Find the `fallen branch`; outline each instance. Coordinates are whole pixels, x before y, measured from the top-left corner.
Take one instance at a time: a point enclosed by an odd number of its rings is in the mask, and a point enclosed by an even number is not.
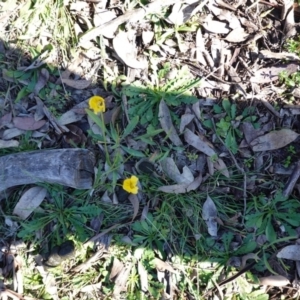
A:
[[[92,187],[94,170],[95,158],[91,151],[84,149],[55,149],[53,150],[46,150],[18,153],[0,157],[0,193],[10,187],[19,185],[36,183],[40,182],[55,183],[79,189],[88,189]]]

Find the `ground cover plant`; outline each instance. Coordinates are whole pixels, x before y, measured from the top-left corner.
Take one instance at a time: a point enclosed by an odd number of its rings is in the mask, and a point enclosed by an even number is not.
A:
[[[0,291],[2,299],[282,299],[298,299],[299,216],[299,97],[299,9],[297,3],[273,1],[244,2],[216,1],[93,1],[19,1],[0,3],[1,38],[0,43],[0,208],[1,214]],[[13,158],[19,153],[30,154],[33,150],[45,156],[62,149],[68,149],[70,158],[73,149],[87,150],[91,160],[79,159],[79,165],[68,159],[54,171],[52,161],[38,169],[39,163],[28,160],[22,167],[21,177],[31,177],[27,184],[13,186],[7,175],[21,164]],[[52,181],[49,172],[61,176],[61,182]],[[85,188],[79,187],[82,180]]]

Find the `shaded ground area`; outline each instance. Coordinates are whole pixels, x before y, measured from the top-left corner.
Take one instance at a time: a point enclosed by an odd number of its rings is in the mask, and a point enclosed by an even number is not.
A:
[[[0,49],[2,75],[0,79],[0,127],[1,269],[1,297],[15,299],[255,299],[298,298],[299,216],[299,119],[300,75],[298,71],[300,42],[298,32],[299,11],[297,3],[270,1],[246,2],[198,1],[106,1],[15,1],[1,3],[0,21],[2,25]],[[88,179],[85,186],[79,185],[81,176]]]

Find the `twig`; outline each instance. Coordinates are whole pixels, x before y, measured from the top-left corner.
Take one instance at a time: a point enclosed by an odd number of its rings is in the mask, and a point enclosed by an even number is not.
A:
[[[162,1],[160,0],[156,0],[140,8],[130,11],[128,11],[124,14],[104,24],[97,27],[93,28],[84,34],[80,40],[80,44],[83,44],[108,31],[114,30],[120,25],[129,21],[135,21],[143,19],[147,14],[158,12],[162,8],[174,4],[174,0],[166,0]],[[181,0],[176,2],[176,3],[180,2],[184,2],[184,0]]]
[[[283,190],[283,193],[282,193],[284,197],[288,197],[291,194],[294,187],[296,183],[300,176],[300,161],[298,161],[290,177]]]
[[[217,133],[215,123],[213,118],[211,118],[212,123],[217,137],[219,140],[228,151],[236,167],[240,172],[243,176],[244,181],[243,184],[243,195],[244,205],[243,218],[242,223],[244,223],[244,220],[246,212],[247,205],[246,192],[246,181],[247,179],[246,174],[243,168],[239,166],[239,165],[235,157],[232,153],[228,148],[224,142]]]

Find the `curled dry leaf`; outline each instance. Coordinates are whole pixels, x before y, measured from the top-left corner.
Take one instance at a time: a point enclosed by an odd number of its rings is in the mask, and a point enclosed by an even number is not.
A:
[[[124,269],[124,265],[118,258],[114,257],[113,259],[113,263],[109,278],[111,280],[112,280]]]
[[[89,87],[92,81],[90,80],[84,80],[86,79],[79,80],[75,80],[63,78],[61,80],[62,82],[70,87],[81,90],[81,89],[85,89],[85,88]]]
[[[124,62],[127,65],[132,68],[137,69],[142,69],[147,68],[147,61],[143,59],[139,60],[137,58],[137,49],[136,49],[134,41],[130,37],[128,32],[120,31],[113,40],[113,45],[114,49],[118,55]]]
[[[192,183],[178,184],[166,186],[162,186],[158,188],[158,191],[161,191],[166,193],[177,194],[181,194],[186,193],[190,191],[195,190],[199,187],[202,181],[202,175],[197,176],[195,179]]]
[[[23,220],[25,220],[41,203],[44,199],[47,193],[47,190],[43,187],[32,187],[25,192],[20,199],[14,209],[13,214],[17,215]]]
[[[47,120],[41,120],[37,121],[32,117],[16,117],[14,118],[13,119],[13,123],[16,128],[23,130],[35,130],[39,129],[45,125],[46,121]]]
[[[186,126],[190,124],[190,122],[194,119],[194,115],[189,113],[182,115],[181,119],[179,132],[182,133],[183,133],[184,130]]]
[[[222,159],[220,158],[219,157],[217,161],[213,163],[214,168],[221,172],[225,177],[230,178],[229,172],[226,165]]]
[[[13,138],[21,135],[24,134],[25,131],[21,130],[17,128],[9,128],[11,129],[6,129],[3,133],[3,137],[2,135],[3,140],[9,140]]]
[[[277,258],[287,259],[291,260],[300,261],[300,245],[290,245],[281,249],[277,254]]]
[[[177,146],[182,146],[182,143],[180,139],[172,122],[171,117],[168,106],[167,105],[164,100],[161,100],[159,106],[159,112],[158,117],[162,128],[166,133],[171,141]]]
[[[274,131],[270,132],[253,140],[250,144],[252,148],[252,150],[256,152],[261,151],[268,151],[282,148],[283,147],[294,141],[300,135],[290,129],[280,129],[282,130]]]
[[[208,196],[207,197],[207,198],[203,205],[202,212],[202,217],[205,222],[206,222],[208,229],[208,233],[212,236],[217,236],[217,231],[218,231],[217,227],[217,223],[216,219],[217,215],[217,209],[212,199]]]
[[[141,289],[144,293],[148,291],[148,273],[143,265],[139,260],[138,262],[138,272],[140,279],[140,287]]]
[[[210,19],[207,19],[206,22],[203,23],[203,26],[208,32],[218,34],[228,34],[230,31],[230,29],[226,23],[224,22],[215,21]]]
[[[270,276],[258,278],[259,280],[260,285],[271,286],[273,286],[280,287],[288,285],[290,282],[287,278],[281,275],[272,275]]]
[[[216,152],[209,146],[207,142],[204,141],[204,138],[201,139],[201,138],[188,129],[186,129],[184,135],[185,140],[188,144],[192,146],[198,150],[209,156],[217,155],[216,154]]]

